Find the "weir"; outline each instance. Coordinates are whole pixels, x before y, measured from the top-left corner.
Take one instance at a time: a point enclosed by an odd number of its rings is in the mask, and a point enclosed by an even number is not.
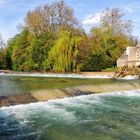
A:
[[[56,99],[67,98],[77,96],[93,94],[101,94],[107,92],[123,91],[134,90],[138,90],[140,89],[140,85],[137,83],[133,83],[129,82],[131,83],[116,84],[108,85],[91,85],[81,86],[70,88],[55,89],[47,90],[43,90],[33,91],[30,93],[19,94],[15,94],[7,96],[0,96],[0,107],[4,106],[8,106],[22,104],[26,104],[34,102],[46,101]]]

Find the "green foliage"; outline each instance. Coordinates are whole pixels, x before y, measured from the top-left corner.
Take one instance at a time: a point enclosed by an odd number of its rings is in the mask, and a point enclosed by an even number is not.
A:
[[[29,53],[31,56],[32,62],[34,66],[34,68],[32,69],[36,70],[40,70],[44,69],[44,65],[43,65],[46,60],[48,57],[48,53],[50,49],[50,47],[51,49],[54,43],[54,38],[55,40],[53,33],[47,33],[47,34],[37,37],[36,37],[33,39],[29,48],[29,52],[31,53]]]
[[[7,68],[11,69],[18,71],[25,71],[38,70],[42,70],[44,61],[46,61],[48,54],[48,52],[53,45],[54,41],[54,34],[50,32],[51,33],[44,34],[37,37],[33,35],[29,32],[28,28],[24,28],[22,32],[14,38],[8,42],[7,50],[6,55]]]
[[[91,52],[90,56],[87,60],[83,65],[82,70],[95,71],[100,71],[104,69],[112,67],[116,65],[116,61],[117,59],[123,52],[128,45],[129,43],[128,37],[124,35],[114,35],[112,31],[112,28],[107,24],[103,24],[99,27],[95,28],[92,29],[91,34],[90,44]]]
[[[91,56],[90,56],[88,60],[84,63],[82,68],[80,69],[83,71],[101,71],[106,68],[111,67],[112,67],[113,64],[112,63],[110,60],[111,59],[107,56],[103,56],[102,54],[95,54]]]
[[[5,51],[4,50],[0,50],[0,69],[6,69],[6,61],[5,56],[6,58],[5,54]]]
[[[13,45],[12,47],[13,47],[12,57],[13,67],[12,65],[13,70],[17,70],[21,71],[24,70],[23,64],[27,61],[28,61],[28,57],[26,55],[26,50],[29,44],[28,40],[27,36],[28,37],[29,32],[27,28],[25,28],[22,32],[22,33],[17,36],[15,40],[16,40]]]
[[[132,45],[136,45],[138,41],[130,35],[131,27],[131,22],[123,19],[123,15],[124,16],[120,10],[116,8],[112,9],[108,9],[104,12],[102,17],[100,26],[92,28],[89,36],[80,28],[76,18],[74,17],[72,9],[68,6],[62,1],[59,1],[48,6],[47,4],[43,7],[38,7],[34,10],[27,13],[26,20],[26,27],[23,27],[22,31],[12,39],[7,42],[7,47],[0,51],[0,69],[12,69],[18,71],[36,71],[45,70],[57,72],[66,72],[89,71],[101,71],[105,69],[115,67],[116,65],[116,61],[124,51],[127,46]],[[0,38],[0,45],[4,46],[1,40]]]
[[[107,68],[101,71],[106,72],[116,72],[120,70],[120,68],[118,67],[114,67],[110,68]]]
[[[44,64],[46,67],[46,69],[52,69],[57,72],[65,72],[76,71],[78,70],[77,61],[76,61],[79,54],[78,48],[78,44],[79,46],[81,40],[80,36],[73,36],[72,32],[68,31],[61,31],[59,39],[56,42],[54,46],[49,53],[48,59],[47,60]]]

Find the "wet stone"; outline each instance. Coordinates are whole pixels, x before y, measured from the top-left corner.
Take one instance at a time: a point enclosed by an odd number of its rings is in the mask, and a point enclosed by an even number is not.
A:
[[[37,102],[37,100],[29,94],[14,94],[16,95],[4,96],[0,96],[0,107],[4,106],[8,106],[22,104],[27,104],[33,102]]]

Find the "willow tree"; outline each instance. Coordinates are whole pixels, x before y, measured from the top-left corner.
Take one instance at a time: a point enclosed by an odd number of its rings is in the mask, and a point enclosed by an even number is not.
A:
[[[54,46],[50,51],[48,55],[48,59],[47,60],[44,64],[46,67],[46,69],[52,69],[57,72],[69,72],[73,71],[74,72],[78,70],[77,58],[79,54],[78,48],[78,44],[79,46],[81,42],[81,37],[79,36],[73,35],[73,33],[65,30],[66,31],[61,31],[60,36],[56,42]]]

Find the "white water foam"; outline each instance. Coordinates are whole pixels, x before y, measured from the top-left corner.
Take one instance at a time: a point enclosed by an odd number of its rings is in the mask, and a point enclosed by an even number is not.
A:
[[[126,96],[126,97],[132,94],[137,97],[138,93],[140,95],[140,90],[136,90],[134,91],[116,92],[99,94],[91,95],[78,96],[76,97],[57,100],[51,100],[47,102],[32,103],[25,105],[20,105],[5,107],[0,108],[0,119],[1,117],[1,112],[8,117],[2,118],[1,124],[5,127],[1,127],[2,132],[1,134],[5,136],[9,139],[17,139],[15,140],[24,139],[29,139],[27,138],[34,139],[46,139],[53,138],[52,136],[57,137],[54,139],[61,139],[65,136],[69,136],[64,139],[70,138],[73,139],[98,139],[98,133],[101,139],[108,139],[110,135],[115,139],[121,138],[122,139],[128,136],[132,136],[127,139],[138,139],[138,137],[132,137],[135,136],[139,136],[139,123],[139,104],[135,104],[134,100],[127,100],[127,98],[124,98],[117,100],[111,100],[115,97]],[[97,138],[96,135],[92,137],[92,135],[97,133]],[[118,126],[118,121],[122,125]],[[104,96],[109,96],[105,99]],[[114,96],[111,99],[110,96]],[[127,97],[131,99],[133,97]],[[122,103],[126,99],[126,102]],[[128,107],[127,103],[130,103]],[[75,138],[73,134],[77,136]],[[45,136],[49,135],[49,138]],[[34,136],[31,138],[28,136]],[[86,108],[82,107],[87,106]],[[89,108],[87,105],[89,104]],[[133,123],[133,125],[129,126]]]
[[[35,109],[33,108],[39,108],[39,107],[44,105],[48,105],[48,108],[51,109],[57,106],[54,104],[67,104],[71,105],[74,104],[79,105],[79,102],[84,103],[101,103],[102,101],[100,97],[109,96],[121,96],[136,97],[140,97],[140,90],[130,90],[132,91],[112,92],[100,93],[88,95],[83,95],[74,97],[70,97],[66,98],[68,97],[61,99],[55,99],[43,102],[32,103],[26,104],[17,105],[13,106],[5,107],[1,107],[0,109],[5,110],[9,110],[10,108],[11,112],[14,108],[20,109],[18,108],[22,108],[22,110],[29,108]]]
[[[139,75],[128,75],[124,77],[118,77],[115,79],[122,80],[135,80],[139,78]]]
[[[140,97],[140,90],[132,90],[128,91],[117,92],[105,93],[101,94],[101,96],[122,96],[135,97]]]
[[[30,116],[40,117],[38,116],[40,115],[43,117],[48,118],[48,117],[52,120],[59,120],[64,122],[67,123],[75,122],[76,124],[77,118],[72,110],[66,109],[69,108],[74,108],[78,110],[82,108],[83,109],[87,109],[89,105],[92,109],[94,112],[94,107],[98,106],[107,106],[106,103],[105,101],[104,103],[104,97],[108,96],[109,97],[114,96],[112,97],[119,96],[126,96],[131,98],[134,97],[140,97],[140,90],[135,90],[131,91],[115,92],[96,94],[88,95],[84,95],[75,97],[60,99],[55,100],[51,100],[47,102],[42,102],[32,103],[28,104],[5,107],[1,107],[0,110],[0,117],[5,117],[5,118],[9,117],[11,118],[13,117],[17,119],[22,126],[27,125],[32,122],[29,120]],[[48,124],[47,124],[48,126],[50,125]]]
[[[0,73],[0,75],[5,76],[19,76],[34,77],[51,77],[49,78],[53,77],[52,78],[58,77],[56,78],[88,78],[103,79],[109,79],[114,77],[107,75],[95,75],[97,76],[93,75],[95,76],[89,75],[91,76],[79,74],[68,74],[60,73],[62,74],[57,74],[53,73],[55,74],[51,73],[46,74],[38,73],[33,73],[32,74],[30,73],[25,74],[27,73],[24,74],[20,73],[14,74],[10,74]]]

